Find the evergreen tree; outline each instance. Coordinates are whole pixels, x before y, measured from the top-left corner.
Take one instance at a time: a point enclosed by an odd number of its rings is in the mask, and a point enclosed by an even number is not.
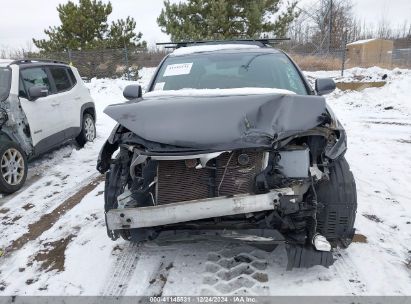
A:
[[[139,42],[142,37],[142,32],[136,33],[135,31],[136,25],[136,21],[131,17],[127,17],[127,20],[120,19],[115,22],[112,22],[109,31],[107,45],[110,48],[120,48],[133,46],[140,47],[146,47],[146,41]]]
[[[289,24],[297,17],[297,13],[295,12],[296,2],[290,4],[285,4],[283,0],[189,0],[183,3],[173,4],[168,0],[165,0],[163,9],[157,20],[157,22],[163,32],[171,35],[171,41],[196,40],[246,38],[258,38],[264,35],[282,37],[286,34]],[[286,5],[285,10],[279,13],[280,8],[284,5]]]
[[[143,34],[139,33],[135,33],[136,23],[134,19],[129,17],[125,20],[121,19],[109,25],[107,20],[112,11],[112,7],[111,3],[105,4],[101,1],[93,0],[80,0],[78,5],[70,1],[65,4],[60,4],[57,9],[61,23],[60,26],[50,27],[44,31],[48,39],[32,40],[36,47],[45,52],[62,51],[67,49],[76,50],[84,50],[105,47],[119,47],[140,45],[145,47],[145,42],[138,44]]]

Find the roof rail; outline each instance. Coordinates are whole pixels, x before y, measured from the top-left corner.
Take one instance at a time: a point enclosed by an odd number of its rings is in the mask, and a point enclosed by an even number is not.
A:
[[[69,63],[65,62],[56,60],[42,59],[19,59],[21,60],[16,60],[11,62],[10,65],[13,64],[19,65],[20,64],[25,64],[38,62],[45,63],[57,63],[69,65],[67,64]]]
[[[246,44],[248,43],[255,44],[257,43],[263,46],[275,43],[282,41],[287,41],[291,39],[289,38],[262,38],[260,39],[241,39],[219,40],[214,40],[192,41],[170,42],[166,42],[156,43],[156,45],[164,45],[165,48],[175,48],[186,47],[190,45],[201,44],[210,44],[233,43]]]

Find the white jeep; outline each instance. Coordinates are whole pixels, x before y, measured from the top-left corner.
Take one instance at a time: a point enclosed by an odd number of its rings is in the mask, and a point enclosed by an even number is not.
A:
[[[93,141],[96,136],[95,122],[96,116],[94,103],[76,68],[61,62],[54,61],[10,60],[0,59],[0,189],[1,193],[12,193],[20,189],[26,180],[28,167],[27,160],[36,157],[57,147],[70,140],[75,139],[81,147],[88,141]]]

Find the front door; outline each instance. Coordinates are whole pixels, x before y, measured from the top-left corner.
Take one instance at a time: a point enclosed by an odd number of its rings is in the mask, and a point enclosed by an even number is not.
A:
[[[30,131],[34,147],[37,154],[42,153],[64,141],[64,131],[63,114],[60,110],[60,102],[52,90],[48,74],[45,67],[35,67],[31,68],[22,69],[20,73],[20,82],[19,95],[21,104],[26,116],[30,127]],[[45,97],[39,98],[35,100],[30,100],[29,88],[33,86],[47,86],[49,90],[50,94]]]
[[[48,68],[54,83],[56,92],[56,99],[58,100],[60,112],[65,114],[61,118],[61,124],[64,124],[64,128],[67,132],[67,136],[70,136],[72,129],[75,128],[79,129],[80,126],[79,121],[81,105],[81,98],[79,94],[76,89],[75,85],[70,78],[68,71],[69,67],[59,66],[49,66]]]

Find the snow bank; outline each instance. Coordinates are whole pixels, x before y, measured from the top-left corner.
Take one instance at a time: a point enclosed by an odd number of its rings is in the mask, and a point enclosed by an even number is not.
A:
[[[326,71],[304,72],[312,86],[316,78],[329,77],[333,78],[337,82],[347,82],[382,81],[383,75],[387,84],[380,88],[368,88],[361,91],[356,91],[344,93],[338,89],[327,98],[337,99],[346,102],[347,100],[358,107],[372,107],[373,109],[382,110],[391,107],[395,110],[402,111],[411,115],[411,70],[397,68],[392,70],[383,69],[378,67],[370,68],[354,68],[346,70],[342,78],[339,71]]]
[[[122,92],[127,85],[134,84],[138,84],[142,86],[143,91],[146,90],[149,83],[156,69],[156,68],[151,67],[149,68],[143,68],[138,71],[139,77],[140,79],[136,81],[130,81],[123,79],[96,78],[92,78],[89,83],[86,83],[86,86],[91,90],[92,96],[94,92],[95,93],[99,94],[103,92],[107,92],[105,94],[109,92],[114,96],[122,98]],[[98,101],[98,99],[95,98],[95,101]]]
[[[317,78],[329,77],[334,79],[337,82],[363,82],[384,81],[382,80],[388,81],[393,80],[411,75],[411,70],[403,69],[396,68],[392,70],[376,67],[364,68],[357,67],[353,68],[347,69],[344,72],[344,76],[341,76],[341,70],[329,71],[305,71],[304,73],[309,81],[313,82]]]

